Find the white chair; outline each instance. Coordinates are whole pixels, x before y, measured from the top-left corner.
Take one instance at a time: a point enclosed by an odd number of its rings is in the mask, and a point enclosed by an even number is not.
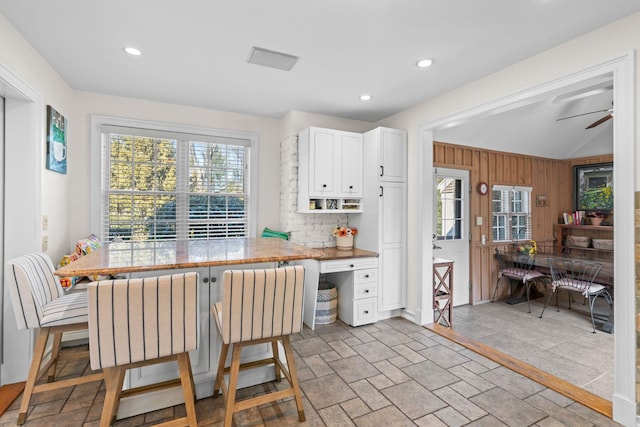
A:
[[[125,374],[128,369],[177,360],[187,416],[162,424],[162,425],[197,427],[194,397],[195,393],[188,351],[196,350],[198,337],[197,295],[198,273],[186,273],[155,277],[99,281],[88,284],[89,316],[89,346],[92,369],[103,369],[106,389],[106,393],[100,423],[101,427],[109,426],[117,414]],[[127,395],[148,391],[148,386],[140,389],[130,389],[126,391]],[[164,384],[171,387],[175,384]]]
[[[223,275],[223,300],[213,305],[211,309],[223,341],[214,388],[214,397],[218,396],[220,389],[225,400],[225,427],[231,427],[235,412],[288,397],[294,396],[297,408],[299,421],[306,421],[289,335],[302,331],[302,304],[304,281],[304,268],[300,266],[290,266],[275,269],[225,271]],[[235,402],[239,370],[274,364],[276,380],[279,381],[282,373],[289,382],[290,387],[267,394]],[[241,352],[244,347],[263,343],[271,343],[273,357],[240,364]],[[282,343],[288,368],[279,360],[278,341]],[[230,345],[234,346],[230,368],[224,368]],[[229,385],[225,384],[224,373],[229,371]]]
[[[603,297],[610,307],[610,315],[613,308],[613,300],[606,286],[594,282],[602,266],[600,263],[592,262],[587,262],[558,258],[554,258],[548,257],[548,263],[552,278],[552,292],[547,296],[543,310],[540,316],[541,319],[552,293],[556,293],[556,303],[557,309],[559,312],[558,299],[558,295],[560,291],[567,291],[569,295],[569,309],[571,309],[571,293],[580,293],[589,303],[590,315],[593,329],[593,333],[596,333],[593,311],[594,304],[599,296]]]
[[[25,423],[31,398],[33,394],[104,379],[102,373],[98,373],[59,381],[55,381],[55,373],[57,362],[68,358],[59,354],[63,332],[87,330],[87,296],[84,292],[65,294],[59,280],[54,274],[54,267],[48,255],[44,253],[34,253],[13,259],[7,262],[5,272],[5,284],[8,288],[17,323],[18,329],[39,329],[17,421],[19,425]],[[50,334],[53,336],[50,360],[46,364],[42,364]],[[35,384],[46,371],[48,374],[47,383]],[[88,352],[80,352],[68,357],[75,358],[88,355]]]

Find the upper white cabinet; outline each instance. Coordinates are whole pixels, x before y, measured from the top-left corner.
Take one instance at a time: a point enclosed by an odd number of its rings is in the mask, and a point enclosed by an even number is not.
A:
[[[402,130],[386,128],[378,128],[369,132],[371,136],[376,138],[379,142],[378,158],[379,166],[379,177],[381,181],[387,181],[406,182],[406,173],[407,151],[406,132]]]
[[[311,127],[304,130],[298,135],[298,211],[318,213],[323,212],[361,212],[363,148],[363,136],[358,133]]]
[[[407,234],[407,191],[406,184],[407,140],[405,131],[387,128],[377,128],[364,134],[364,167],[363,211],[361,215],[350,218],[350,224],[358,228],[357,245],[361,248],[377,252],[379,256],[379,281],[377,314],[379,318],[393,317],[393,311],[406,307],[406,256]]]

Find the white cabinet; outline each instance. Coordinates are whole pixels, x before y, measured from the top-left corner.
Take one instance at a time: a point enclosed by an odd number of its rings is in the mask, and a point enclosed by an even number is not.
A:
[[[328,280],[338,286],[338,317],[343,321],[353,326],[358,326],[375,322],[377,318],[378,268],[372,269],[357,270],[351,273],[345,272],[332,274]]]
[[[402,130],[386,128],[381,127],[368,132],[369,140],[375,138],[378,142],[378,170],[380,180],[387,181],[406,182],[407,156],[407,143],[406,132]]]
[[[311,127],[304,130],[298,135],[298,211],[318,213],[325,212],[357,212],[361,210],[360,201],[362,194],[362,145],[362,135],[358,133]]]
[[[406,131],[386,128],[377,128],[364,134],[364,162],[363,173],[364,181],[362,207],[362,214],[350,218],[350,224],[359,229],[357,240],[359,248],[379,252],[379,271],[378,304],[377,309],[379,317],[390,317],[395,314],[390,311],[404,308],[406,304],[406,260],[407,224],[406,166],[407,160],[407,146]]]

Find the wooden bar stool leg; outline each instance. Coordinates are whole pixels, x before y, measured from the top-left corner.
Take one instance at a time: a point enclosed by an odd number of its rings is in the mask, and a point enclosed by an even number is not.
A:
[[[127,371],[123,367],[117,366],[103,369],[106,390],[104,403],[100,423],[100,427],[108,427],[112,424],[113,420],[117,415],[117,411],[119,404],[120,395],[122,390],[122,385],[124,378],[124,373]]]
[[[291,379],[291,385],[293,389],[300,422],[304,422],[306,419],[302,402],[301,391],[300,387],[298,382],[297,371],[295,367],[294,356],[289,335],[282,337],[283,346],[288,367],[289,375]]]
[[[51,353],[51,360],[52,362],[48,372],[47,382],[54,382],[57,367],[57,363],[61,346],[62,333],[53,333],[53,339]]]
[[[193,384],[193,379],[191,373],[191,365],[188,353],[184,353],[177,355],[177,358],[182,386],[188,423],[189,427],[197,427],[197,422],[194,397],[195,391]]]
[[[227,355],[228,355],[229,345],[223,343],[220,354],[217,373],[216,374],[216,379],[214,384],[214,388],[213,395],[214,398],[218,396],[224,381],[224,371]]]
[[[31,397],[32,396],[35,384],[38,378],[45,350],[49,335],[50,328],[40,328],[39,334],[37,338],[31,363],[31,365],[25,387],[19,413],[17,424],[20,425],[24,424],[27,414]]]
[[[242,344],[236,342],[233,346],[232,362],[231,363],[229,381],[225,405],[225,414],[224,427],[231,427],[233,420],[235,401],[237,384],[239,373]]]
[[[272,351],[274,363],[275,379],[277,382],[281,382],[281,377],[280,366],[277,362],[279,359],[278,341],[279,340],[275,339],[271,341]]]

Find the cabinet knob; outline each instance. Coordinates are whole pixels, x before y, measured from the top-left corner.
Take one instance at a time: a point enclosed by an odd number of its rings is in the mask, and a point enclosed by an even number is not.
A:
[[[369,293],[370,292],[369,289],[367,289],[363,292],[365,293]]]
[[[366,310],[365,309],[364,314],[368,314],[369,312],[370,311]]]
[[[353,268],[355,266],[352,264],[350,264],[350,268]]]
[[[206,283],[208,283],[209,280],[206,276],[204,279],[203,277],[203,282]]]
[[[367,274],[363,277],[368,278],[370,277],[369,274]]]
[[[213,283],[217,281],[217,278],[216,277],[212,277],[211,280],[212,284]]]
[[[349,189],[353,189],[353,185],[351,185],[350,184]]]
[[[323,184],[322,187],[325,188],[327,187],[327,184]]]

